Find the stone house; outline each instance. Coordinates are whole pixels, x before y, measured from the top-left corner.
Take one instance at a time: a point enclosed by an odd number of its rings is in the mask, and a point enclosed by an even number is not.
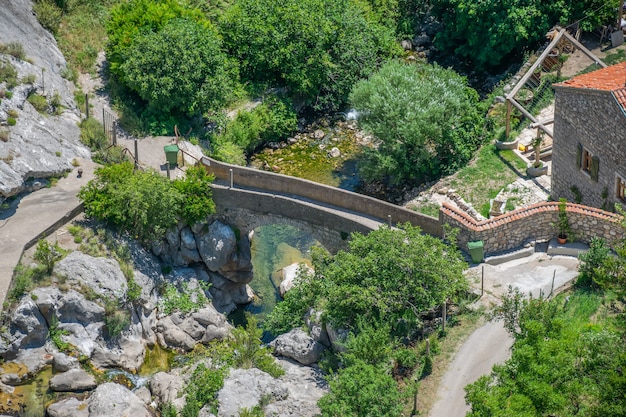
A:
[[[555,93],[555,105],[552,162],[552,196],[555,200],[565,197],[568,201],[613,211],[614,203],[620,203],[626,207],[626,63],[621,63],[575,77],[567,81],[554,85]]]

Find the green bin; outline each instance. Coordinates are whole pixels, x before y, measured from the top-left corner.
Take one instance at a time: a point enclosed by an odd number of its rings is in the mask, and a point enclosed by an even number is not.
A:
[[[479,263],[483,261],[484,255],[483,241],[470,241],[472,242],[468,242],[467,246],[470,253],[471,259],[473,263]]]
[[[179,149],[178,145],[167,145],[163,147],[166,155],[166,160],[169,165],[172,166],[177,164],[177,160]]]

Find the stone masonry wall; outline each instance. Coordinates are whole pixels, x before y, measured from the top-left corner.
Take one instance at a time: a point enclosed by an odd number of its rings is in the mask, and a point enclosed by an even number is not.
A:
[[[483,240],[485,255],[495,254],[520,247],[540,241],[546,241],[556,236],[557,232],[553,225],[558,219],[558,202],[542,202],[510,212],[498,217],[479,222],[465,213],[450,205],[444,204],[440,211],[440,222],[459,229],[457,240],[458,246],[466,251],[468,241]],[[567,203],[567,214],[574,240],[590,243],[592,237],[604,238],[612,246],[619,240],[624,238],[624,232],[620,225],[621,216],[598,209],[578,204]]]
[[[615,99],[610,92],[602,91],[578,89],[562,86],[555,86],[555,98],[554,133],[552,163],[552,197],[556,200],[563,198],[574,202],[575,196],[571,189],[573,185],[579,189],[582,196],[581,203],[590,206],[612,210],[615,202],[619,201],[616,197],[616,173],[626,180],[626,118]],[[597,182],[593,181],[588,173],[577,167],[576,160],[578,142],[592,154],[599,157],[599,174]]]

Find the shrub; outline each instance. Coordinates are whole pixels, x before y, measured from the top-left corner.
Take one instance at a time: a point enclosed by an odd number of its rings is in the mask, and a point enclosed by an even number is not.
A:
[[[34,84],[36,80],[36,76],[33,74],[28,74],[20,80],[22,84]]]
[[[105,309],[104,322],[108,335],[113,338],[119,335],[123,330],[129,326],[130,322],[130,314],[127,310],[120,308],[118,301],[109,298],[105,303]]]
[[[9,88],[14,88],[17,84],[17,71],[11,63],[4,61],[0,60],[0,83],[5,82],[8,89]],[[7,98],[10,98],[8,94],[7,93]]]
[[[46,239],[39,239],[34,255],[34,259],[42,264],[45,268],[48,273],[52,273],[55,264],[58,260],[62,259],[64,253],[61,247],[60,247],[56,241],[52,246]]]
[[[54,0],[37,0],[33,5],[33,11],[37,17],[42,26],[53,34],[57,34],[63,15],[63,10],[55,4]]]
[[[99,121],[91,117],[84,120],[79,124],[80,130],[80,141],[94,151],[100,150],[108,146],[108,139],[104,132],[104,127]]]
[[[33,277],[34,273],[33,269],[28,267],[18,266],[15,272],[8,295],[9,300],[13,301],[17,301],[32,288],[33,284]]]
[[[15,109],[9,109],[7,112],[8,116],[14,118],[18,118],[19,114],[17,110]]]
[[[8,117],[7,120],[7,124],[10,126],[15,126],[17,122],[15,118],[11,117]]]
[[[238,327],[232,331],[233,366],[247,369],[255,367],[277,378],[284,375],[285,371],[281,366],[277,364],[272,354],[262,345],[261,338],[263,330],[258,328],[256,318],[250,314],[246,314],[247,323],[246,328]]]
[[[6,44],[0,44],[0,53],[10,55],[20,60],[25,60],[25,54],[24,49],[22,44],[17,42],[11,42]]]
[[[28,96],[27,101],[40,113],[44,113],[47,111],[48,107],[48,103],[46,97],[43,96],[38,94],[32,94]]]
[[[0,140],[4,142],[7,142],[9,139],[10,132],[7,130],[0,130]]]
[[[201,288],[190,289],[186,283],[182,283],[180,292],[174,284],[166,284],[163,289],[159,303],[159,308],[163,314],[168,315],[175,311],[183,313],[187,313],[195,311],[201,308],[209,302],[209,301]]]
[[[217,394],[224,384],[224,378],[228,370],[224,368],[217,369],[207,368],[202,362],[195,370],[185,391],[187,395],[185,405],[180,413],[181,417],[196,417],[200,409],[207,404],[213,414],[217,414],[217,409],[218,403],[217,398]]]

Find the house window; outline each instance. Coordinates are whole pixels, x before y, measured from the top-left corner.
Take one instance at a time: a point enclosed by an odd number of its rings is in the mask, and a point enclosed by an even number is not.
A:
[[[599,174],[599,160],[598,156],[594,156],[589,150],[579,143],[577,149],[576,159],[577,167],[589,175],[593,181],[597,182]]]
[[[621,176],[617,175],[616,182],[616,195],[621,201],[626,203],[626,182]]]
[[[593,155],[586,149],[583,148],[582,169],[582,170],[588,172],[586,173],[591,173],[592,167],[592,159]]]

